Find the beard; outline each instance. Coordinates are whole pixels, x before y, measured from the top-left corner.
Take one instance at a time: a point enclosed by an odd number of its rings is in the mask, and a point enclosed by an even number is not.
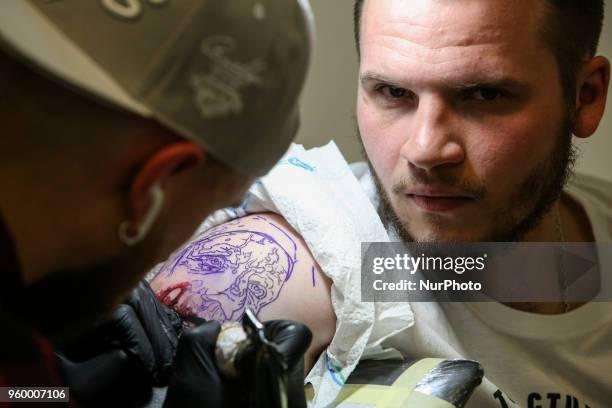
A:
[[[482,236],[469,237],[460,241],[501,242],[510,242],[521,241],[526,234],[538,227],[544,217],[561,196],[564,187],[572,175],[577,156],[575,148],[572,143],[571,122],[568,117],[561,125],[553,151],[522,180],[515,193],[506,202],[507,206],[494,209],[492,219],[496,226]],[[479,184],[460,183],[457,176],[441,170],[437,173],[435,169],[426,173],[419,170],[392,186],[392,193],[397,194],[404,190],[407,185],[419,185],[458,186],[477,200],[486,200],[487,190]],[[399,217],[373,166],[368,158],[359,134],[360,142],[380,199],[378,212],[384,225],[388,230],[392,228],[405,243],[418,241],[409,230],[407,223]],[[442,221],[432,216],[432,230],[438,229]],[[434,236],[433,238],[420,240],[424,242],[438,242],[443,240]]]
[[[157,263],[165,260],[173,248],[178,247],[183,238],[169,232],[176,230],[173,220],[167,217],[160,219],[144,241],[134,247],[125,247],[119,253],[101,258],[82,266],[56,269],[31,284],[21,288],[18,298],[7,310],[47,337],[59,346],[66,345],[107,321],[117,306],[127,300],[128,295]]]
[[[107,320],[116,307],[125,300],[130,293],[155,263],[155,259],[145,254],[159,253],[161,242],[153,238],[151,241],[125,251],[117,256],[102,259],[82,267],[56,270],[30,285],[22,289],[21,301],[11,307],[9,311],[22,319],[51,340],[58,346],[69,344],[80,336],[91,331]]]
[[[84,268],[57,271],[38,281],[24,289],[22,309],[15,312],[56,344],[69,343],[74,337],[95,327],[108,316],[117,304],[121,302],[138,282],[138,277],[131,277],[125,273],[119,273],[115,261],[104,261],[98,264]]]

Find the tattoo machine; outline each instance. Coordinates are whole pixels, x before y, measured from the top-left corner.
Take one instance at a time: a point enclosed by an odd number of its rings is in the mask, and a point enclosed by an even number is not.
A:
[[[246,309],[242,324],[236,322],[223,325],[217,341],[216,350],[216,362],[222,374],[230,379],[248,379],[250,386],[248,407],[284,408],[289,407],[287,388],[288,367],[277,345],[266,336],[265,326],[256,317],[250,309]]]

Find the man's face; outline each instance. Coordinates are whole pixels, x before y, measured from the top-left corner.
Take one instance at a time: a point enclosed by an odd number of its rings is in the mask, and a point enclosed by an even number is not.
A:
[[[543,21],[543,1],[530,1],[520,7],[508,0],[466,0],[461,2],[446,0],[367,0],[362,15],[360,77],[357,106],[359,130],[368,159],[376,174],[380,192],[404,238],[422,241],[480,241],[517,239],[535,225],[559,195],[571,152],[568,115],[555,58],[538,33]]]

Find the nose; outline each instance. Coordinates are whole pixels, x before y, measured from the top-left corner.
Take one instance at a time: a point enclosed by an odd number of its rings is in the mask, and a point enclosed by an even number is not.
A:
[[[423,170],[430,170],[440,167],[450,167],[464,161],[465,153],[459,137],[459,128],[452,109],[443,98],[431,95],[420,98],[416,110],[409,120],[407,129],[408,135],[400,153],[410,166]]]

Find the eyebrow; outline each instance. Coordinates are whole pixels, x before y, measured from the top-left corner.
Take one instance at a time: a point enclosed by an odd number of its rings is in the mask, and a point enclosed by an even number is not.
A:
[[[450,86],[452,89],[462,90],[478,88],[502,88],[519,90],[528,88],[528,84],[511,77],[484,77],[481,79],[474,80],[462,82]]]
[[[395,81],[394,81],[389,78],[377,73],[371,72],[367,72],[360,76],[360,82],[363,84],[374,81],[378,82],[382,82],[390,84],[395,83]]]
[[[481,88],[485,87],[496,88],[524,89],[528,88],[528,84],[507,75],[486,74],[479,78],[475,76],[471,80],[453,82],[447,85],[448,88],[459,90],[464,90],[476,88]],[[360,82],[364,85],[371,82],[379,82],[391,85],[399,85],[398,81],[381,74],[373,72],[366,72],[360,76]]]

